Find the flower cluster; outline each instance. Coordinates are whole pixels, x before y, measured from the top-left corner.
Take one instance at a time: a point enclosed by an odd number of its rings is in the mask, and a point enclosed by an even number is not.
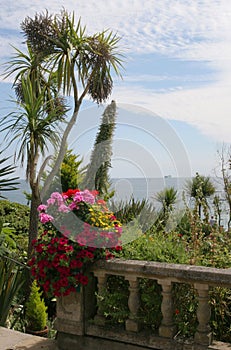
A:
[[[121,250],[120,239],[122,229],[120,223],[113,214],[108,209],[105,202],[97,197],[97,192],[86,190],[82,191],[75,189],[61,194],[57,192],[52,193],[46,204],[42,204],[38,208],[40,220],[44,225],[44,231],[38,239],[33,242],[34,250],[34,254],[29,263],[31,267],[31,272],[48,297],[66,295],[73,291],[76,291],[80,286],[88,284],[88,279],[85,274],[86,266],[91,262],[103,257],[107,259],[113,256],[113,250],[117,251]]]

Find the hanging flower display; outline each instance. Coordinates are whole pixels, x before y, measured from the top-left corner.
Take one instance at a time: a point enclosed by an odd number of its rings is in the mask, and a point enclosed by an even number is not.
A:
[[[44,229],[37,240],[33,242],[34,253],[29,263],[33,277],[37,280],[38,285],[43,289],[47,297],[66,295],[78,290],[88,283],[88,278],[85,273],[87,267],[90,263],[103,258],[108,259],[113,257],[113,251],[119,251],[122,249],[120,239],[122,231],[121,223],[116,218],[114,214],[108,209],[105,201],[98,198],[97,191],[70,189],[66,193],[53,192],[45,204],[42,204],[38,207],[39,217]]]

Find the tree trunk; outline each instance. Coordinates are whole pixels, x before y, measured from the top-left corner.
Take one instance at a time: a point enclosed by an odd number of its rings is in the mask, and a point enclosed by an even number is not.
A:
[[[30,259],[32,255],[32,243],[34,239],[37,239],[38,233],[38,228],[39,218],[37,209],[40,204],[41,200],[40,199],[38,184],[36,182],[31,188],[32,192],[31,197],[30,218],[29,227],[29,232],[28,251],[28,259]]]
[[[47,177],[43,185],[43,187],[41,191],[41,198],[43,199],[47,193],[54,177],[58,172],[59,171],[66,152],[67,141],[69,134],[75,123],[77,118],[79,109],[81,102],[77,103],[76,104],[75,109],[73,114],[70,120],[67,124],[66,128],[64,131],[61,141],[60,148],[58,152],[58,155],[53,166],[53,168],[50,173]]]

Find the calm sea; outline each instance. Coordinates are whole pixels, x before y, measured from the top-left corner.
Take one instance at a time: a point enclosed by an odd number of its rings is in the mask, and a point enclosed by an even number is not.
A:
[[[155,200],[155,195],[159,192],[166,188],[172,187],[176,189],[178,194],[178,204],[179,206],[183,205],[182,199],[182,195],[185,190],[187,183],[192,178],[177,178],[169,176],[166,176],[162,178],[117,178],[111,180],[111,188],[115,190],[115,194],[113,198],[116,201],[124,201],[128,200],[132,197],[138,200],[147,199],[148,201],[153,203],[156,208],[158,208],[158,204]],[[17,202],[23,204],[27,204],[26,198],[23,192],[25,191],[29,193],[30,192],[28,184],[25,180],[20,180],[20,186],[19,190],[6,192],[1,193],[9,200],[13,202]],[[222,221],[222,225],[227,226],[228,214],[228,209],[223,200],[222,203],[222,210],[223,214]],[[219,183],[217,179],[212,179],[217,190],[216,193],[221,199],[224,195],[221,183]],[[212,203],[210,203],[211,215],[213,215]]]
[[[136,199],[140,200],[145,198],[150,201],[153,201],[156,194],[166,188],[173,187],[178,191],[180,197],[186,185],[186,184],[189,179],[185,178],[176,178],[169,176],[162,178],[138,178],[112,179],[112,188],[115,189],[115,200],[127,200],[132,196]]]

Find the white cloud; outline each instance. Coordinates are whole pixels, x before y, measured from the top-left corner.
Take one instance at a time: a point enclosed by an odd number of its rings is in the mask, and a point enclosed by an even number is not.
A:
[[[52,13],[56,13],[60,11],[63,6],[69,11],[75,11],[76,17],[81,16],[83,24],[86,24],[90,31],[97,31],[108,28],[118,31],[122,37],[124,42],[129,50],[139,52],[161,52],[167,54],[178,54],[180,50],[190,50],[191,45],[195,39],[212,42],[218,42],[223,38],[230,38],[231,17],[230,4],[228,0],[205,0],[202,2],[198,0],[165,0],[159,1],[155,0],[151,0],[143,2],[139,0],[120,0],[108,1],[105,7],[105,0],[79,0],[77,6],[74,0],[58,1],[49,0],[30,3],[30,0],[22,0],[16,4],[13,0],[8,1],[4,0],[2,5],[0,18],[2,23],[2,27],[6,29],[19,29],[20,24],[26,15],[33,16],[36,12],[40,12],[47,9]]]
[[[178,120],[187,122],[195,126],[204,134],[211,137],[216,141],[230,143],[231,117],[230,119],[231,103],[230,97],[231,95],[231,85],[227,85],[225,86],[214,83],[213,85],[194,89],[182,90],[166,91],[163,93],[155,93],[147,89],[136,88],[135,86],[115,88],[113,94],[112,98],[121,103],[128,103],[141,106],[148,109],[164,118]]]
[[[114,89],[113,97],[119,102],[138,104],[151,110],[164,117],[186,121],[198,127],[202,133],[212,136],[215,140],[230,142],[230,134],[231,124],[230,120],[231,72],[231,8],[229,0],[151,0],[147,1],[133,0],[109,0],[105,4],[105,0],[81,0],[77,2],[73,0],[62,1],[58,0],[42,0],[31,3],[31,0],[22,0],[18,2],[11,0],[3,0],[1,5],[0,24],[0,58],[8,58],[11,51],[9,44],[20,47],[23,39],[19,34],[20,30],[20,24],[27,15],[32,16],[36,13],[47,9],[52,13],[58,13],[63,6],[69,11],[75,11],[76,17],[81,16],[82,24],[86,24],[90,32],[100,31],[109,28],[122,36],[121,45],[125,50],[125,54],[136,53],[138,59],[142,54],[155,53],[183,60],[203,61],[216,70],[216,82],[206,86],[190,89],[181,89],[156,93],[150,89],[145,89],[145,82],[155,81],[156,76],[140,77],[138,71],[135,83],[140,85],[121,86],[121,84]],[[159,80],[167,78],[164,74]],[[132,76],[127,79],[131,82]],[[10,34],[6,35],[8,29]]]

